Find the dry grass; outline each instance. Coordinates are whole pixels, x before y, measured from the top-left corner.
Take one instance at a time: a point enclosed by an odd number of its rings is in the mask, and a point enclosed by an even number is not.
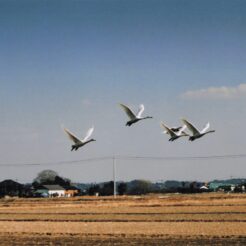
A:
[[[0,222],[0,232],[29,233],[41,233],[48,234],[46,233],[57,234],[88,234],[86,235],[95,234],[107,234],[130,235],[201,235],[216,236],[235,235],[246,235],[245,223],[237,222],[211,222],[207,223],[201,222],[162,222],[114,222],[91,222],[87,223],[83,222],[22,222],[11,222]]]
[[[80,222],[146,222],[196,222],[246,222],[246,213],[199,213],[201,214],[193,213],[158,213],[150,214],[146,213],[142,214],[120,213],[102,213],[88,214],[90,213],[80,214],[76,213],[74,214],[69,213],[65,214],[58,213],[54,214],[50,213],[15,213],[6,214],[4,213],[0,214],[0,221],[49,221]]]
[[[109,197],[100,198],[84,197],[61,199],[0,199],[0,237],[5,238],[5,242],[12,238],[19,239],[28,237],[34,240],[44,237],[48,240],[52,240],[60,235],[59,238],[69,237],[73,237],[75,241],[87,239],[95,240],[106,237],[117,236],[117,243],[123,238],[135,238],[138,243],[144,244],[144,238],[149,237],[157,239],[163,238],[164,241],[158,245],[163,245],[168,236],[170,240],[186,240],[191,236],[198,240],[209,240],[212,238],[225,242],[232,237],[235,242],[240,243],[246,241],[246,196],[243,194],[206,194],[186,195],[172,194],[164,196],[124,197],[116,199]],[[159,241],[155,241],[157,246]]]

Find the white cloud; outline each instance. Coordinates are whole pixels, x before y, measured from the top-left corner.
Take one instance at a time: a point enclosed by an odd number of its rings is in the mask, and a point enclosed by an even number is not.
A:
[[[246,83],[242,84],[237,85],[239,86],[233,87],[228,87],[224,86],[220,87],[210,87],[205,89],[195,90],[192,91],[192,90],[184,92],[181,96],[182,98],[187,99],[235,99],[245,97],[246,99]]]

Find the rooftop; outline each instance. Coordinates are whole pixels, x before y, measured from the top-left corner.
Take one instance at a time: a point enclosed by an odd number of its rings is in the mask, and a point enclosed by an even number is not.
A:
[[[43,185],[43,187],[49,190],[65,190],[62,186],[58,185]]]

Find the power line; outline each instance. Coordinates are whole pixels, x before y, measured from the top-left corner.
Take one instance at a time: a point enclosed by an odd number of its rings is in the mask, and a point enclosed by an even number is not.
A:
[[[2,166],[14,166],[18,167],[23,166],[46,166],[70,164],[82,164],[84,162],[91,162],[107,160],[112,159],[111,157],[97,157],[95,158],[91,158],[79,160],[63,161],[49,162],[37,163],[39,162],[25,163],[16,163],[0,164],[0,168]]]
[[[0,164],[0,167],[6,166],[9,167],[13,166],[17,167],[30,166],[49,166],[58,165],[85,164],[88,162],[97,162],[115,159],[115,160],[134,161],[140,160],[145,161],[184,161],[191,160],[189,161],[198,160],[209,160],[230,159],[242,159],[246,158],[246,154],[234,154],[230,155],[223,155],[191,156],[182,156],[178,157],[172,156],[167,157],[145,156],[111,156],[97,157],[85,159],[77,160],[64,161],[44,162],[20,163],[16,163]]]

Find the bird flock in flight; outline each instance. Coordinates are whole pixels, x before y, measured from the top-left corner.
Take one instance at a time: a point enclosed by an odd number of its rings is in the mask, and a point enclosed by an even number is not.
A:
[[[160,125],[162,129],[163,127],[164,131],[162,132],[170,136],[169,141],[173,141],[176,140],[181,137],[189,137],[189,141],[193,141],[209,133],[212,133],[216,131],[214,130],[208,130],[210,126],[209,121],[203,129],[199,131],[195,126],[185,119],[181,119],[182,123],[183,121],[183,126],[177,127],[169,127],[161,121]],[[87,132],[85,138],[81,139],[77,137],[70,131],[66,128],[64,128],[65,133],[67,134],[70,140],[72,140],[73,144],[71,147],[71,151],[75,150],[75,151],[79,149],[81,147],[91,142],[96,140],[92,138],[90,139],[89,139],[94,131],[94,127],[91,127]],[[142,116],[144,109],[144,105],[142,104],[139,105],[139,109],[137,113],[135,113],[127,106],[123,104],[119,104],[120,106],[125,112],[129,118],[130,119],[126,122],[126,126],[131,126],[131,125],[136,123],[141,120],[153,118],[154,117],[148,116],[142,117]],[[184,131],[188,128],[188,129],[191,133],[189,134]]]

